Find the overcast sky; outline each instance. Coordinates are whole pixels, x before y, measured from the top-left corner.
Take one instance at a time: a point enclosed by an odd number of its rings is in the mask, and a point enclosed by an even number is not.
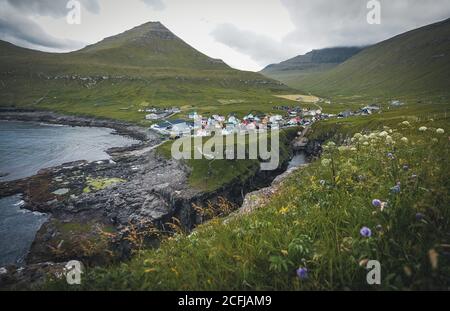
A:
[[[450,0],[381,0],[381,25],[371,25],[366,22],[368,0],[111,0],[80,0],[82,6],[81,25],[71,25],[66,22],[68,0],[0,0],[0,39],[22,46],[47,51],[62,52],[75,50],[149,21],[160,21],[181,38],[194,47],[209,56],[222,59],[231,66],[240,69],[256,71],[271,63],[279,62],[317,48],[372,44],[409,30],[450,17]]]

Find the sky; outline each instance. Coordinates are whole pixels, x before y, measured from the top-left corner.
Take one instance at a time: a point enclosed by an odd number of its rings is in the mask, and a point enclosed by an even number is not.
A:
[[[315,49],[339,46],[363,46],[379,42],[401,33],[435,22],[450,18],[450,0],[234,0],[77,0],[81,5],[81,13],[80,24],[71,24],[67,22],[69,0],[0,0],[0,39],[24,47],[53,52],[64,52],[76,50],[149,21],[159,21],[193,47],[211,57],[221,59],[234,68],[243,70],[258,71],[272,63],[277,63]],[[367,7],[372,2],[380,2],[380,24],[369,24],[366,16],[372,12],[373,6]]]

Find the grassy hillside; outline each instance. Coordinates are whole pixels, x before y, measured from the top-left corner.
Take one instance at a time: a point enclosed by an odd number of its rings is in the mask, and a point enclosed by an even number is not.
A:
[[[194,49],[172,33],[160,23],[148,23],[75,52],[59,54],[47,53],[20,48],[6,42],[0,42],[0,107],[14,106],[56,110],[67,113],[84,114],[139,122],[143,120],[143,114],[136,111],[140,108],[150,106],[178,106],[193,109],[220,111],[223,105],[224,111],[234,110],[236,106],[226,107],[228,102],[239,102],[243,104],[236,110],[243,113],[259,107],[263,110],[273,107],[272,101],[284,103],[271,95],[290,92],[289,88],[276,81],[267,78],[259,74],[232,69],[220,60],[210,58]]]
[[[313,75],[328,71],[336,67],[361,51],[364,48],[356,47],[336,47],[334,48],[327,48],[318,50],[314,50],[304,55],[300,55],[293,58],[277,64],[272,64],[263,69],[261,73],[266,76],[280,81],[295,88],[305,79]]]
[[[354,120],[327,121],[316,125],[310,138],[329,139],[321,159],[294,174],[278,191],[268,204],[251,214],[224,220],[217,218],[201,226],[192,234],[178,233],[162,241],[161,248],[142,250],[132,261],[104,268],[88,269],[81,286],[68,288],[64,281],[46,284],[46,288],[56,289],[195,290],[380,290],[437,289],[448,290],[450,285],[449,232],[450,228],[448,162],[450,147],[448,138],[449,118],[440,104],[415,105],[404,107],[388,113]],[[366,281],[367,272],[365,265],[369,259],[381,262],[382,285],[369,286]],[[378,206],[374,199],[386,203]]]
[[[298,80],[298,83],[289,84],[298,88],[303,91],[325,96],[349,95],[354,96],[391,96],[414,95],[439,95],[448,96],[450,92],[449,84],[450,78],[450,19],[405,33],[365,49],[344,63],[329,71]]]

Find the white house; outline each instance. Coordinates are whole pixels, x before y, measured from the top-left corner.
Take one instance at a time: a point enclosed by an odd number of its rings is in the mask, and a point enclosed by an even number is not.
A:
[[[171,129],[170,130],[171,135],[180,136],[190,135],[191,133],[191,129],[190,125],[186,122],[181,120],[177,121],[174,121]]]
[[[158,120],[160,118],[157,114],[153,113],[151,114],[146,115],[145,119],[148,120]]]
[[[231,123],[236,125],[240,122],[239,121],[235,116],[230,116],[228,119],[228,123]]]
[[[270,117],[269,120],[270,123],[277,123],[283,120],[283,117],[280,115],[274,115]]]
[[[188,118],[191,119],[196,119],[198,117],[198,113],[196,112],[191,112],[190,114],[189,112]]]
[[[247,130],[256,130],[256,124],[252,122],[252,123],[247,124],[246,127]]]
[[[195,134],[195,136],[201,137],[205,137],[210,136],[210,134],[207,130],[203,129],[198,129]]]

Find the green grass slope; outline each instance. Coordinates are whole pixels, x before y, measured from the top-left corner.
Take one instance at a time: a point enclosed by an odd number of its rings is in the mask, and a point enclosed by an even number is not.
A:
[[[75,52],[58,54],[41,52],[20,48],[6,42],[0,42],[0,107],[14,106],[56,110],[67,113],[82,114],[135,121],[141,121],[145,117],[136,110],[148,106],[183,106],[195,109],[220,111],[222,103],[229,101],[238,101],[243,104],[237,108],[246,112],[256,107],[263,109],[274,106],[270,102],[275,100],[271,95],[291,91],[285,85],[256,73],[232,69],[220,60],[213,59],[197,51],[172,33],[159,22],[145,24]],[[230,111],[230,107],[224,107],[224,111]]]
[[[359,47],[337,47],[333,48],[327,48],[318,50],[314,50],[303,55],[300,55],[293,58],[277,64],[272,64],[263,69],[260,73],[266,76],[280,81],[295,88],[306,78],[310,77],[312,75],[328,71],[334,68],[358,53],[364,49]]]
[[[163,240],[160,249],[143,249],[131,261],[102,268],[89,268],[83,278],[82,286],[69,288],[64,281],[51,282],[44,286],[48,289],[89,290],[354,290],[448,290],[450,286],[449,232],[450,228],[448,161],[450,146],[448,138],[449,118],[440,105],[430,104],[405,107],[380,115],[356,119],[353,124],[350,120],[330,121],[315,125],[311,138],[332,140],[337,144],[327,144],[322,159],[295,173],[278,191],[268,204],[251,214],[225,219],[217,218],[201,226],[192,234],[179,233]],[[366,281],[367,271],[364,265],[369,260],[378,260],[381,265],[381,285],[369,285]],[[297,268],[307,268],[308,278],[299,278],[296,274]],[[388,203],[382,209],[371,204],[374,198]],[[359,233],[364,226],[372,230],[369,237]]]
[[[424,95],[448,95],[450,91],[450,19],[423,27],[400,35],[365,49],[344,63],[329,71],[301,79],[298,83],[290,84],[304,91],[325,96],[346,95],[379,96]]]

